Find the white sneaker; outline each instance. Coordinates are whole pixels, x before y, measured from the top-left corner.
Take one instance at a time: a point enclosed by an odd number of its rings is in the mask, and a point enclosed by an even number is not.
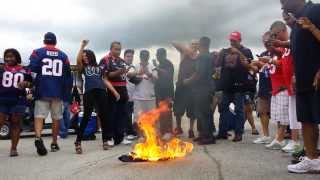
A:
[[[127,139],[125,137],[122,142],[121,143],[121,144],[126,145],[131,145],[132,143],[133,142]]]
[[[265,146],[267,149],[276,150],[280,150],[286,145],[285,141],[279,142],[279,141],[275,139],[276,140],[274,140],[269,144]]]
[[[115,143],[113,139],[109,140],[108,139],[107,144],[108,146],[112,147],[116,144]]]
[[[288,153],[293,153],[298,147],[299,149],[300,144],[297,142],[291,140],[286,146],[282,148],[282,151]]]
[[[289,165],[288,167],[288,171],[292,173],[297,173],[301,174],[308,173],[320,173],[320,159],[318,159],[310,160],[309,158],[305,157],[300,163],[293,165]]]
[[[271,143],[272,140],[271,137],[263,136],[263,137],[258,138],[252,142],[255,144],[267,144]]]
[[[138,136],[133,135],[129,135],[124,138],[130,141],[134,140],[138,138]]]
[[[171,133],[165,133],[162,138],[162,139],[167,141],[171,139],[172,137]]]

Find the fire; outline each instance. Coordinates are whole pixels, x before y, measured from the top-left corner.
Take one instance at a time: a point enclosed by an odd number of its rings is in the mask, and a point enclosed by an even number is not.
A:
[[[149,161],[169,160],[170,159],[185,157],[187,154],[192,152],[193,148],[193,144],[191,143],[185,142],[177,138],[174,138],[168,142],[162,141],[157,130],[155,129],[156,123],[160,118],[160,114],[169,110],[167,103],[160,103],[160,106],[157,108],[141,115],[138,122],[139,126],[143,133],[145,139],[143,143],[139,143],[134,146],[134,150],[130,155],[134,159],[139,159]]]

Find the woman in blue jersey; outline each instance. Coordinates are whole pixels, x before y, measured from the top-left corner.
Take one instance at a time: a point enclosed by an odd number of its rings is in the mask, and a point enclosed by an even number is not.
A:
[[[21,66],[21,57],[19,53],[16,49],[7,49],[4,53],[4,66],[0,67],[0,121],[0,127],[2,127],[5,121],[9,119],[11,131],[11,146],[10,155],[11,157],[18,156],[17,147],[19,141],[20,135],[20,122],[26,109],[26,93],[25,88],[30,87],[32,79],[31,74],[25,68]]]
[[[117,99],[120,99],[120,95],[114,88],[112,85],[104,76],[105,71],[104,68],[97,65],[96,58],[94,52],[90,50],[84,49],[88,44],[89,40],[83,40],[77,57],[77,66],[82,75],[84,84],[83,88],[84,94],[83,100],[84,114],[83,119],[81,123],[78,131],[77,138],[75,144],[75,149],[77,154],[82,154],[81,142],[83,137],[84,131],[92,114],[93,110],[96,110],[101,121],[102,131],[103,149],[105,150],[109,149],[106,143],[108,133],[106,128],[108,125],[108,119],[106,118],[107,102],[107,93],[106,89],[107,87]]]

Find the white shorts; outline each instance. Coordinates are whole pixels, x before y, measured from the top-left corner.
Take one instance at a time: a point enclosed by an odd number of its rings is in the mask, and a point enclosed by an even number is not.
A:
[[[297,121],[299,120],[297,119],[296,102],[296,96],[290,96],[289,99],[289,117],[290,125],[290,129],[296,130],[300,130],[302,127],[301,123]]]
[[[289,125],[289,96],[287,91],[283,91],[279,93],[271,98],[271,120],[276,123],[280,123],[280,125]]]
[[[49,113],[51,113],[51,118],[54,120],[59,120],[63,118],[63,102],[60,100],[37,100],[35,101],[35,105],[34,114],[35,118],[42,118],[44,119],[48,117]]]
[[[134,121],[137,122],[141,113],[144,113],[156,108],[156,101],[154,100],[134,100]]]

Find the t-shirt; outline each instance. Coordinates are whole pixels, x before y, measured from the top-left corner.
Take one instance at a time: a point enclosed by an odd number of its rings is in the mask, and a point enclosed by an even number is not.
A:
[[[47,46],[42,48],[34,50],[30,58],[30,63],[29,68],[36,76],[34,83],[35,87],[35,99],[51,98],[63,100],[65,91],[72,88],[72,78],[70,66],[68,58],[66,54],[60,50],[52,46]]]
[[[174,71],[174,67],[172,63],[168,60],[163,60],[165,61],[161,61],[158,67],[160,69],[165,70],[165,72],[161,71],[158,71],[158,78],[155,83],[155,92],[158,99],[162,100],[168,98],[173,98],[174,96],[174,86],[173,81]]]
[[[110,53],[102,59],[100,63],[101,67],[102,65],[109,76],[109,73],[113,72],[126,67],[126,64],[124,60],[119,57],[115,57],[110,54],[112,53]],[[128,101],[129,97],[128,98],[128,93],[126,85],[127,85],[127,78],[126,74],[123,74],[117,77],[108,77],[108,79],[114,87],[116,91],[120,94],[120,101]]]
[[[259,74],[259,79],[258,96],[261,97],[267,97],[265,98],[271,97],[272,93],[272,86],[270,76],[270,66],[271,65],[267,64],[260,69]],[[266,51],[259,56],[265,57],[263,56],[267,56],[271,57],[273,55],[270,52]]]
[[[31,72],[27,70],[23,67],[19,65],[16,66],[12,67],[7,66],[1,67],[0,68],[0,101],[1,103],[24,104],[26,103],[26,90],[24,89],[19,89],[18,86],[19,83],[25,81],[32,82]]]
[[[101,89],[106,90],[106,88],[103,81],[103,75],[104,71],[103,67],[99,66],[87,66],[85,67],[84,68],[83,74],[84,86],[84,91],[85,93],[91,91],[89,90],[97,89]]]
[[[222,59],[221,76],[219,83],[219,90],[221,90],[230,93],[235,93],[248,91],[247,90],[246,84],[248,76],[248,72],[246,68],[241,64],[240,59],[237,59],[237,62],[228,62],[226,61],[227,51],[229,50],[223,49],[221,55],[223,57],[219,57]]]
[[[256,89],[257,83],[257,78],[256,74],[248,71],[246,84],[247,91],[255,93],[258,90]],[[239,50],[248,60],[250,64],[251,62],[254,58],[251,50],[250,49],[243,46],[241,46],[241,48]]]
[[[288,92],[289,96],[293,96],[294,94],[292,84],[292,78],[294,74],[293,61],[292,55],[291,54],[290,49],[286,49],[286,50],[282,57],[281,65],[283,72],[283,74],[286,86],[288,88]]]
[[[315,75],[320,68],[320,43],[309,30],[305,30],[297,25],[295,25],[292,30],[291,39],[291,45],[292,55],[294,60],[296,80],[296,89],[297,93],[310,92],[314,91],[313,83]],[[313,24],[318,28],[320,28],[320,4],[314,4],[310,2],[295,16],[298,18],[302,17],[306,17],[310,19]]]
[[[142,81],[138,84],[135,87],[135,89],[133,95],[133,100],[154,100],[156,99],[154,85],[154,81],[141,71],[142,67],[140,64],[136,66],[136,70],[138,71],[138,76],[143,77]],[[149,72],[153,74],[154,77],[157,77],[157,72],[153,70],[155,67],[153,65],[149,64],[147,66]]]
[[[207,91],[212,92],[214,89],[214,81],[212,77],[213,75],[213,64],[212,59],[209,53],[208,51],[208,53],[204,53],[199,55],[196,61],[196,67],[195,71],[199,77],[193,84],[193,86],[192,88],[194,92],[199,92]]]

